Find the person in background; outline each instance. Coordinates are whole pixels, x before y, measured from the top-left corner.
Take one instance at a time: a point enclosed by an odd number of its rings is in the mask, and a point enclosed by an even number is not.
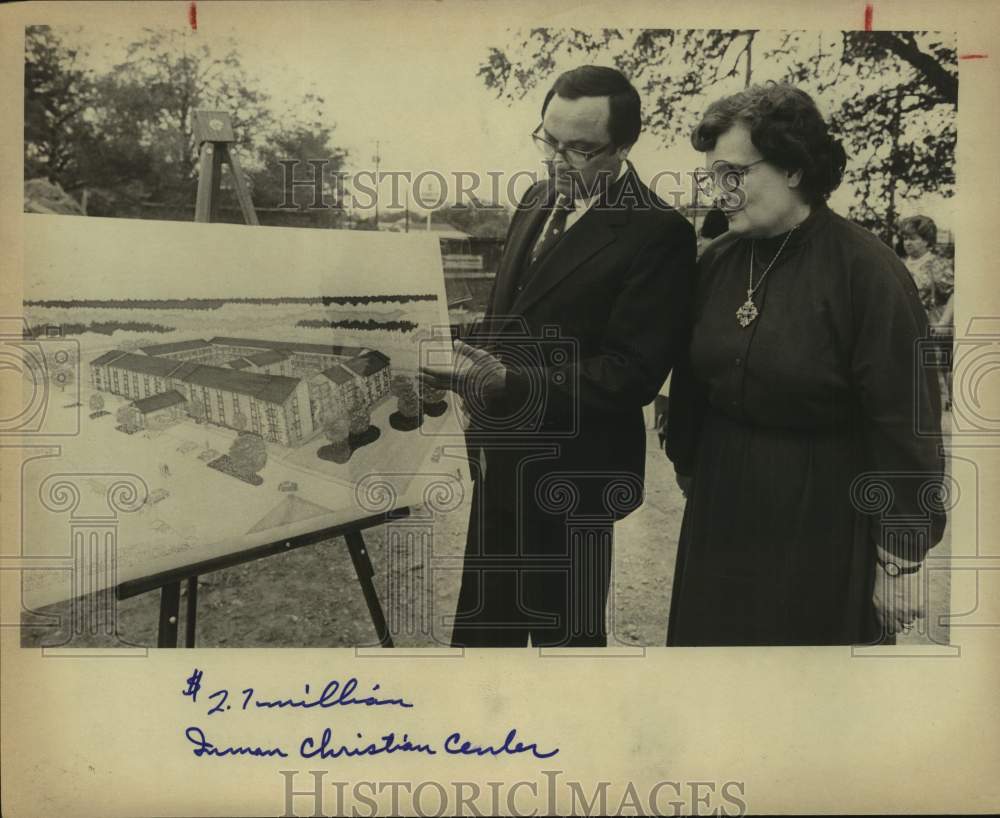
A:
[[[670,606],[667,645],[802,645],[865,644],[891,640],[924,613],[919,577],[926,551],[942,538],[945,508],[928,500],[926,489],[944,479],[939,436],[918,436],[911,420],[918,415],[940,423],[939,396],[925,369],[915,366],[916,342],[927,335],[927,319],[906,268],[892,250],[872,234],[831,211],[825,201],[841,181],[847,157],[809,95],[787,84],[755,86],[712,103],[691,136],[694,147],[706,153],[705,188],[726,212],[730,230],[704,250],[699,263],[690,353],[675,365],[669,399],[666,448],[686,500]]]
[[[954,270],[950,261],[934,251],[937,241],[937,226],[933,220],[923,215],[918,215],[902,220],[899,229],[905,255],[904,261],[917,287],[921,301],[927,314],[930,330],[937,339],[941,364],[938,373],[945,410],[950,409],[952,398],[952,385],[950,355],[954,332],[953,319]]]

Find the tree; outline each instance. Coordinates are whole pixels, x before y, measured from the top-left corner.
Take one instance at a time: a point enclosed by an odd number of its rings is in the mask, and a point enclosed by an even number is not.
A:
[[[495,238],[502,239],[506,237],[511,217],[510,213],[501,205],[496,203],[475,200],[451,205],[444,212],[445,221],[458,229],[478,238]]]
[[[245,431],[249,425],[246,416],[241,412],[236,412],[233,416],[233,420],[232,424],[234,429],[241,432]]]
[[[78,145],[92,139],[93,130],[83,115],[92,101],[93,78],[80,64],[80,51],[65,46],[49,25],[36,25],[25,28],[24,114],[25,118],[24,145],[25,179],[43,177],[66,188],[79,174]]]
[[[400,414],[409,418],[414,418],[420,414],[420,403],[415,389],[411,385],[409,389],[403,390],[398,394],[397,407]]]
[[[522,98],[571,60],[611,62],[631,78],[643,97],[644,126],[666,146],[686,137],[709,101],[754,82],[771,79],[791,81],[814,95],[853,160],[844,179],[854,199],[847,214],[892,242],[899,199],[916,200],[930,192],[948,198],[954,191],[954,159],[958,72],[954,37],[923,32],[846,32],[832,35],[809,32],[764,32],[753,30],[584,30],[538,28],[515,34],[509,46],[491,48],[478,72],[486,85],[509,102]]]
[[[286,204],[285,174],[296,180],[309,180],[321,172],[315,166],[308,164],[309,160],[328,160],[322,169],[322,202],[329,206],[326,226],[339,227],[344,218],[342,191],[336,174],[342,169],[347,153],[333,145],[333,128],[318,121],[309,124],[296,124],[274,134],[262,148],[257,161],[258,168],[249,174],[254,202],[257,206],[276,207]],[[309,186],[299,186],[292,189],[293,202],[300,207],[311,207],[315,193]],[[281,161],[298,160],[298,165],[285,169]],[[317,97],[321,104],[323,98]]]
[[[436,404],[445,400],[446,394],[446,390],[434,388],[426,385],[422,390],[421,395],[421,401],[425,404]]]
[[[330,442],[328,447],[324,447],[335,462],[345,462],[350,457],[351,449],[349,441],[350,427],[349,421],[342,413],[335,411],[328,411],[321,416],[320,422],[324,434]],[[322,449],[320,455],[324,455]]]
[[[265,467],[267,460],[267,452],[265,442],[258,434],[244,434],[237,437],[231,444],[228,455],[235,469],[244,474],[256,474]]]
[[[349,422],[342,413],[334,411],[327,411],[321,418],[321,426],[326,437],[333,443],[338,443],[342,441],[346,441],[350,432],[350,426]]]
[[[325,99],[310,92],[296,99],[275,100],[262,90],[259,81],[244,68],[242,56],[232,40],[215,47],[187,30],[149,30],[127,46],[123,60],[104,73],[84,68],[89,55],[68,45],[73,32],[37,25],[28,29],[26,40],[25,89],[26,105],[25,178],[43,174],[72,194],[84,187],[91,193],[89,212],[95,215],[132,215],[143,201],[188,208],[194,202],[198,169],[198,148],[193,139],[193,111],[200,109],[228,111],[232,116],[237,149],[260,206],[275,207],[281,203],[281,159],[331,159],[327,169],[331,192],[335,173],[342,165],[346,153],[332,145],[333,125],[324,119]],[[297,199],[303,202],[309,191],[298,190]],[[340,211],[330,211],[332,227]]]
[[[414,384],[413,378],[403,375],[395,375],[390,382],[390,393],[398,398],[401,394],[414,390]]]
[[[89,406],[92,412],[99,412],[104,409],[105,401],[103,397],[100,393],[93,393],[89,399]]]
[[[371,425],[371,413],[366,401],[357,401],[350,407],[349,420],[349,430],[351,435],[360,435],[365,433]]]

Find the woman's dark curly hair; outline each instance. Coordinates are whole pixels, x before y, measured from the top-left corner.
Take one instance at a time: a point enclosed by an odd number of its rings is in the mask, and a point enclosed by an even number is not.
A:
[[[841,143],[831,136],[827,124],[810,96],[793,85],[773,83],[751,86],[743,91],[717,100],[710,105],[692,134],[691,141],[696,150],[703,152],[714,148],[717,139],[739,121],[749,127],[752,143],[770,163],[789,171],[802,170],[802,177],[799,188],[810,203],[822,202],[841,184],[847,157]]]

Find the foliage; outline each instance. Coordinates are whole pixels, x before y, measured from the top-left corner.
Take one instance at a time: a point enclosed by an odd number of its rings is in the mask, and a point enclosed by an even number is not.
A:
[[[421,397],[422,402],[426,404],[436,404],[445,400],[446,394],[445,390],[434,388],[426,385],[422,390]]]
[[[90,397],[89,404],[90,409],[94,412],[98,412],[103,410],[105,405],[104,397],[99,393],[94,393]]]
[[[401,394],[415,391],[414,382],[411,377],[403,375],[395,375],[390,382],[390,393],[398,398]]]
[[[389,331],[410,332],[419,327],[417,323],[405,320],[398,320],[380,321],[370,318],[365,320],[355,319],[328,320],[320,319],[302,319],[296,322],[296,326],[311,328],[337,328],[372,331]]]
[[[444,210],[443,219],[452,226],[476,238],[505,238],[510,222],[511,215],[502,205],[491,202],[483,202],[474,198],[469,202],[461,202],[451,205]]]
[[[323,431],[328,440],[335,444],[347,440],[350,432],[350,424],[348,420],[342,413],[334,411],[328,411],[322,415],[320,422]]]
[[[244,433],[238,435],[231,445],[228,454],[235,468],[244,473],[257,474],[267,463],[267,452],[265,442],[258,434]]]
[[[917,200],[927,192],[947,197],[953,195],[958,73],[954,37],[924,32],[852,31],[831,35],[812,32],[763,32],[752,30],[597,30],[537,28],[516,33],[507,46],[491,48],[477,71],[489,89],[510,103],[546,84],[557,70],[581,61],[611,63],[630,77],[642,96],[644,127],[666,146],[688,137],[701,112],[712,99],[738,90],[749,83],[772,79],[794,82],[815,97],[852,158],[845,180],[854,198],[848,215],[893,241],[898,199]]]
[[[361,400],[357,400],[353,402],[349,411],[349,430],[351,435],[360,435],[366,432],[371,425],[371,413],[366,401]]]
[[[24,145],[25,179],[45,177],[56,183],[79,174],[79,148],[91,139],[92,129],[83,116],[93,92],[93,79],[82,66],[78,50],[65,46],[49,26],[30,26],[26,29],[24,87],[25,111],[25,138]]]
[[[312,93],[277,104],[244,67],[243,57],[231,41],[220,50],[186,30],[147,30],[127,46],[123,60],[105,72],[86,68],[88,54],[68,45],[73,32],[32,25],[26,29],[25,84],[25,177],[43,176],[72,193],[86,189],[90,195],[88,211],[95,215],[117,215],[134,211],[144,202],[188,207],[194,202],[198,173],[198,148],[193,139],[193,112],[199,109],[225,111],[232,117],[238,155],[258,206],[277,207],[283,200],[283,178],[279,158],[328,159],[329,199],[335,201],[331,186],[347,155],[332,143],[334,126],[323,118],[324,99]],[[296,200],[311,203],[310,191],[299,189]],[[329,226],[334,226],[340,211],[330,210]]]
[[[398,395],[397,409],[399,413],[407,417],[415,417],[420,414],[420,403],[416,391],[411,388],[409,391],[405,391]]]

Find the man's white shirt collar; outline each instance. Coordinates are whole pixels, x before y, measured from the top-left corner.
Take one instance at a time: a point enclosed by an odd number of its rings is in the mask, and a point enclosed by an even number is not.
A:
[[[565,229],[567,230],[571,227],[593,206],[600,196],[602,192],[599,192],[594,195],[585,199],[573,199],[573,211],[568,215]],[[627,163],[623,160],[620,165],[619,171],[612,184],[618,181],[624,176],[628,169]]]

